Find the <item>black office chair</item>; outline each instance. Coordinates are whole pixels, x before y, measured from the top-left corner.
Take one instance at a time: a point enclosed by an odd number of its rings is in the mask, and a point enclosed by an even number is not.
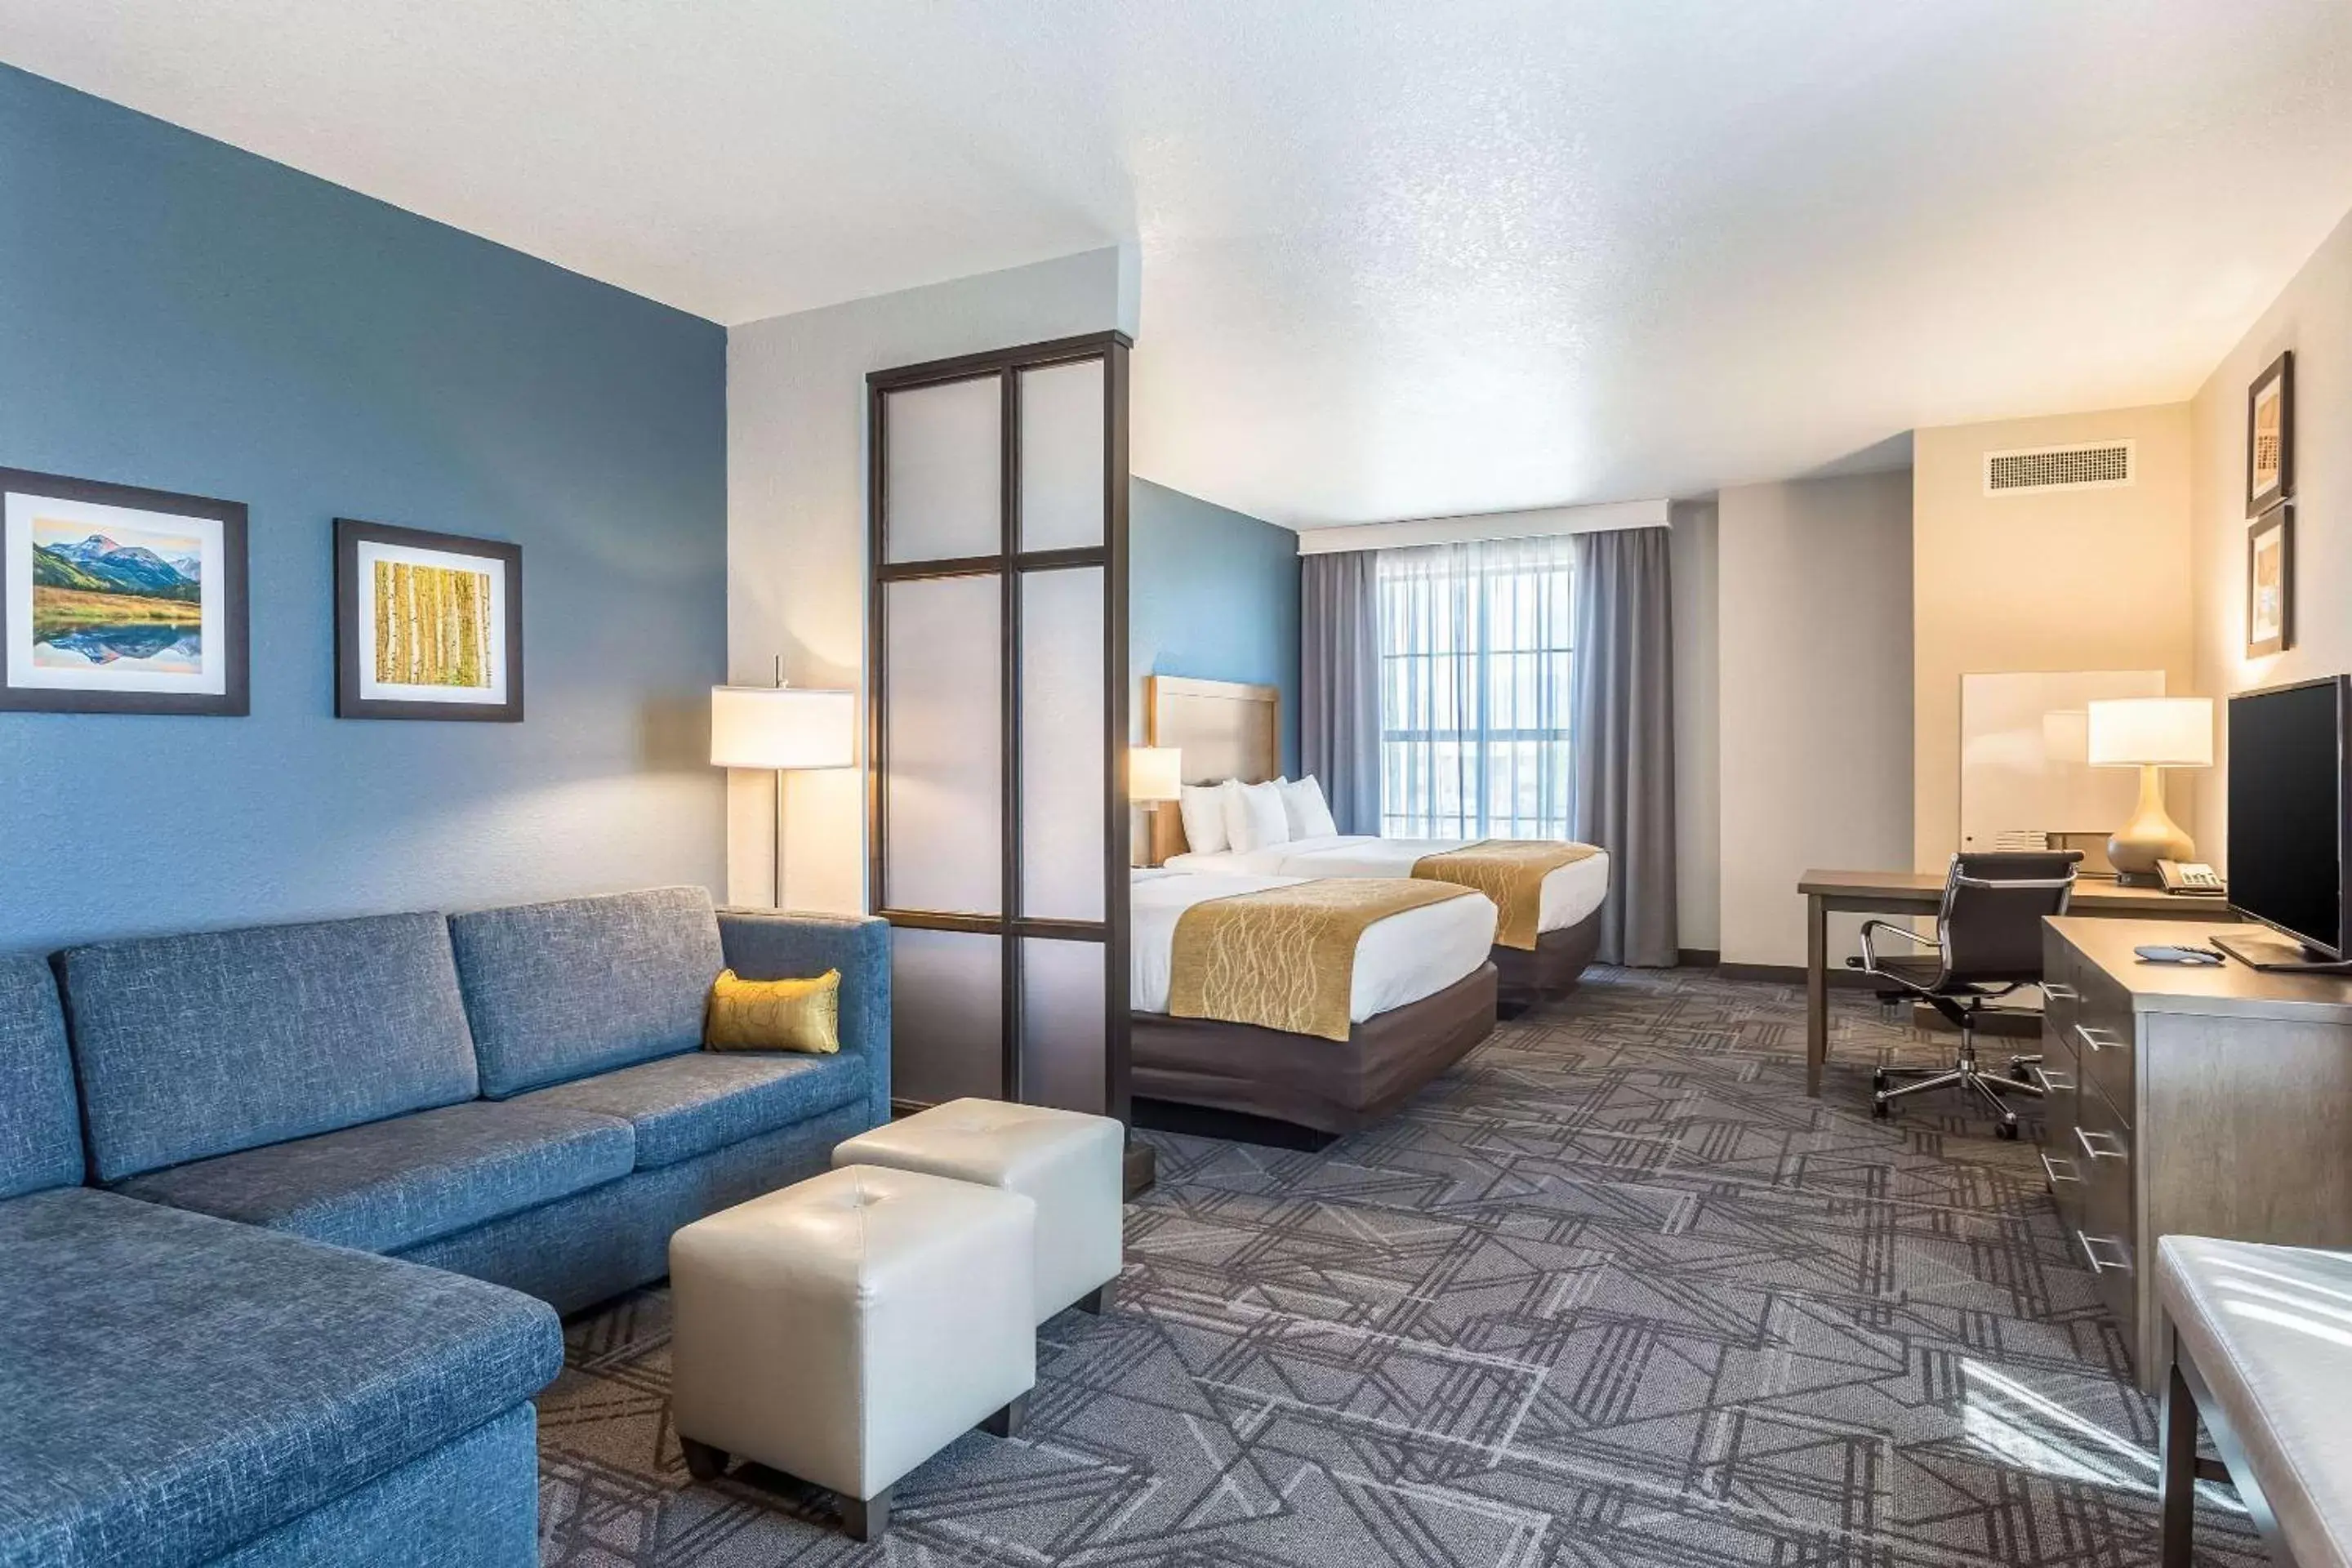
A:
[[[1878,993],[1881,1003],[1927,1002],[1954,1025],[1961,1035],[1958,1058],[1950,1068],[1879,1069],[1874,1077],[1874,1116],[1887,1116],[1895,1100],[1908,1095],[1956,1086],[1973,1090],[1993,1109],[1999,1136],[2018,1136],[2017,1114],[2001,1097],[2014,1093],[2040,1097],[2043,1089],[2023,1078],[1984,1070],[1977,1062],[1974,1026],[1985,1004],[2042,981],[2042,920],[2067,910],[2081,853],[2063,852],[1955,854],[1950,865],[1933,940],[1904,926],[1873,919],[1862,927],[1863,956],[1847,960],[1848,965],[1891,984]],[[1932,950],[1933,956],[1880,957],[1876,942],[1888,934]],[[2041,1058],[2022,1055],[2011,1059],[2011,1074]]]

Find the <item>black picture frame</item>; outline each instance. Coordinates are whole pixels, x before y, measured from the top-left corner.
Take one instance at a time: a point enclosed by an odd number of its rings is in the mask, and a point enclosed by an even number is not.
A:
[[[12,651],[18,628],[11,623],[12,570],[31,570],[30,563],[12,569],[13,547],[0,547],[0,711],[240,717],[248,716],[250,639],[247,506],[241,502],[9,468],[0,468],[0,513],[5,513],[7,497],[26,495],[215,522],[223,531],[219,578],[224,689],[218,693],[114,691],[20,686]]]
[[[2293,351],[2283,352],[2250,386],[2248,395],[2247,479],[2247,518],[2261,519],[2280,502],[2294,496],[2294,410]],[[2265,395],[2274,388],[2279,408],[2279,459],[2275,475],[2266,484],[2258,477],[2259,420]]]
[[[2246,658],[2266,657],[2291,649],[2295,645],[2295,569],[2293,501],[2281,501],[2248,525],[2246,553]],[[2268,635],[2258,637],[2258,566],[2263,542],[2274,532],[2278,537],[2279,566],[2277,627]]]
[[[334,519],[336,715],[341,719],[474,722],[522,722],[525,716],[525,673],[521,548],[515,543],[385,525],[351,518]],[[359,552],[363,542],[429,551],[500,563],[505,574],[504,626],[507,682],[505,701],[492,703],[373,698],[362,696],[363,651],[358,644],[363,624],[359,597],[361,587]]]

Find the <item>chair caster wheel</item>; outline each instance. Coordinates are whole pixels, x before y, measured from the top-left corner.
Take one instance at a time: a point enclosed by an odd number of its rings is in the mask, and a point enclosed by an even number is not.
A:
[[[2013,1121],[2003,1121],[1996,1124],[1996,1136],[2003,1140],[2015,1141],[2020,1136],[2019,1126]]]
[[[1873,1089],[1874,1092],[1884,1092],[1888,1086],[1888,1079],[1884,1068],[1874,1070],[1873,1080]]]
[[[1874,1120],[1887,1120],[1891,1113],[1891,1108],[1885,1101],[1874,1100],[1871,1113]]]

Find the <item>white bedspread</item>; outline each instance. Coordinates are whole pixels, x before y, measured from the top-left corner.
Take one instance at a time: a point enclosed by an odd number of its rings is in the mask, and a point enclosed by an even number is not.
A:
[[[1421,857],[1460,848],[1475,840],[1391,839],[1363,836],[1334,836],[1301,839],[1248,853],[1184,854],[1170,858],[1164,868],[1181,872],[1305,878],[1405,878]],[[1605,850],[1546,875],[1537,923],[1539,933],[1563,930],[1581,921],[1601,905],[1609,887],[1610,863]]]
[[[1472,894],[1391,915],[1369,926],[1359,942],[1352,978],[1349,1020],[1357,1023],[1433,994],[1467,976],[1487,961],[1498,914],[1493,903],[1482,895]],[[1130,1007],[1138,1012],[1166,1013],[1170,993],[1175,926],[1183,910],[1197,902],[1306,880],[1296,877],[1181,873],[1165,869],[1133,873]]]

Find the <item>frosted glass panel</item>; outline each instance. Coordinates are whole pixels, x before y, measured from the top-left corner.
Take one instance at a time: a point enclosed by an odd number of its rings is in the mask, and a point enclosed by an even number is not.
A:
[[[1032,939],[1024,942],[1023,1099],[1028,1102],[1098,1114],[1108,1114],[1108,1029],[1105,974],[1107,946],[1096,943]]]
[[[1039,918],[1097,921],[1105,919],[1104,574],[1100,567],[1024,574],[1022,580],[1023,713],[1021,772],[1024,790],[1022,895],[1024,913]]]
[[[961,1097],[1003,1098],[1003,949],[998,936],[898,928],[892,931],[893,968],[892,1092],[899,1098],[935,1103]]]
[[[896,582],[887,585],[887,800],[885,903],[891,908],[981,914],[1000,913],[1002,900],[1001,828],[1001,578],[987,576]]]
[[[1104,542],[1105,459],[1104,363],[1097,360],[1021,373],[1021,549],[1030,551],[1100,545]]]
[[[1001,550],[1002,379],[993,375],[979,379],[885,394],[886,545],[887,561],[905,562],[995,554]]]

